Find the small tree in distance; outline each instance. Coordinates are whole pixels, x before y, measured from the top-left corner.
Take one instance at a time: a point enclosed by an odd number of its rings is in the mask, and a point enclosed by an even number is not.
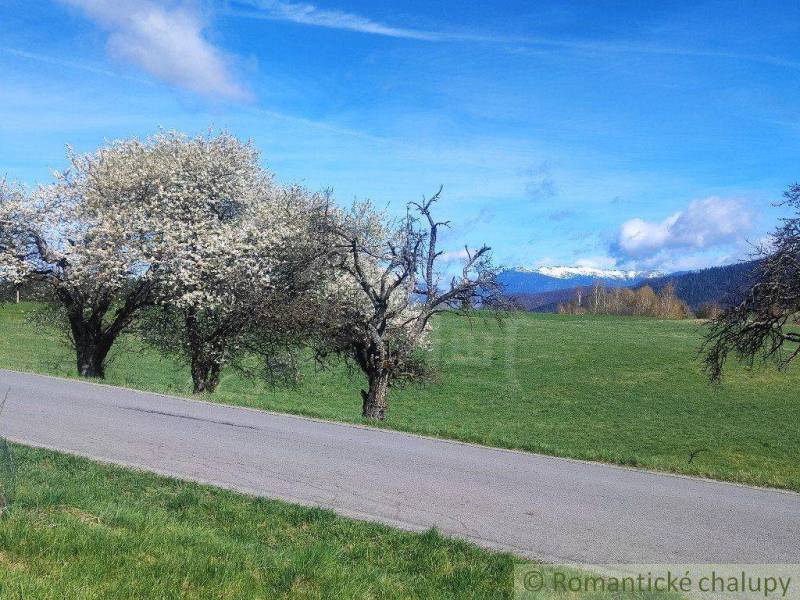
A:
[[[769,244],[759,249],[763,257],[756,268],[753,281],[746,290],[740,302],[725,310],[710,323],[703,348],[706,367],[712,382],[721,380],[724,366],[730,354],[752,364],[759,358],[764,361],[775,360],[780,367],[784,367],[800,354],[800,331],[796,328],[800,323],[800,184],[794,184],[784,194],[783,205],[793,208],[795,212],[793,217],[784,219],[773,234]]]
[[[322,353],[334,352],[353,359],[367,378],[367,389],[362,391],[362,413],[365,418],[384,420],[388,407],[388,389],[393,382],[420,375],[421,360],[418,351],[426,349],[431,319],[435,314],[448,310],[463,311],[473,306],[488,305],[500,299],[500,286],[496,279],[497,269],[492,265],[489,247],[483,246],[473,251],[468,249],[460,275],[452,277],[447,285],[442,285],[442,276],[437,263],[443,252],[438,249],[438,231],[449,223],[436,221],[432,214],[432,207],[440,198],[441,190],[422,203],[411,203],[406,217],[399,222],[390,222],[369,203],[358,204],[348,213],[341,214],[332,224],[332,238],[337,251],[334,264],[338,274],[331,314],[335,314]]]

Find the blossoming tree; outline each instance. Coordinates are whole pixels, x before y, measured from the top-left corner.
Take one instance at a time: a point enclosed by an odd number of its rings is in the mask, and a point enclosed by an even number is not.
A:
[[[189,361],[196,391],[214,390],[220,369],[254,316],[277,330],[275,310],[270,315],[268,297],[288,303],[289,290],[308,280],[312,253],[321,238],[309,230],[323,201],[299,188],[280,188],[260,166],[255,148],[226,134],[189,137],[176,133],[163,133],[144,140],[118,141],[85,156],[69,152],[70,169],[56,175],[56,182],[30,193],[3,184],[0,206],[0,277],[15,283],[34,278],[47,283],[50,303],[60,310],[75,348],[78,372],[87,377],[103,377],[107,354],[120,334],[129,330],[145,309],[160,306],[170,318],[180,314],[179,328],[152,328],[151,340],[166,332],[160,341]]]
[[[140,329],[144,338],[165,353],[175,355],[190,364],[194,393],[215,392],[224,365],[241,366],[240,359],[258,357],[266,361],[297,346],[318,316],[312,307],[325,276],[323,257],[327,251],[319,234],[328,200],[297,186],[283,187],[274,183],[269,175],[258,171],[256,158],[252,155],[253,178],[236,196],[236,205],[221,210],[215,205],[216,193],[200,202],[198,195],[181,197],[172,208],[180,218],[182,226],[168,233],[174,251],[160,263],[158,306],[148,311]]]
[[[77,371],[85,377],[102,377],[108,352],[119,335],[128,329],[137,313],[151,302],[154,283],[152,262],[146,255],[145,223],[149,220],[145,207],[159,194],[164,180],[161,163],[150,158],[145,145],[131,142],[113,144],[92,155],[80,156],[69,150],[70,169],[55,175],[56,182],[29,192],[18,189],[9,194],[7,185],[0,206],[0,273],[17,283],[27,280],[39,280],[49,291],[47,300],[62,314],[76,352]]]

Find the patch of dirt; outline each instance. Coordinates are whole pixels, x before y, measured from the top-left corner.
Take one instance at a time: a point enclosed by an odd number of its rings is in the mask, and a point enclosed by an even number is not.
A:
[[[74,507],[62,507],[61,511],[70,515],[76,518],[85,524],[99,525],[103,524],[101,518],[93,514]]]
[[[12,571],[25,571],[28,569],[28,565],[24,562],[14,559],[11,555],[4,551],[0,551],[0,564],[5,569]]]

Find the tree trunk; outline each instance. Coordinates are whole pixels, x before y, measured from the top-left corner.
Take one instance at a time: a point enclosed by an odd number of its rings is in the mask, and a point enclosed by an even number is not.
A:
[[[363,417],[381,420],[385,420],[385,415],[388,408],[388,402],[387,395],[389,378],[388,373],[384,371],[368,373],[368,391],[361,390],[363,402],[362,413]]]
[[[136,312],[149,303],[150,283],[145,281],[137,285],[132,291],[117,307],[113,308],[112,297],[108,294],[101,294],[86,301],[79,293],[64,286],[56,286],[55,293],[56,298],[66,311],[72,340],[76,354],[76,365],[79,374],[84,377],[104,378],[105,362],[108,354],[116,339],[129,327]]]
[[[190,308],[186,314],[185,322],[187,335],[191,351],[191,369],[193,384],[193,394],[199,394],[204,392],[213,393],[219,384],[222,361],[214,357],[213,350],[208,340],[204,339],[195,308]]]
[[[219,384],[220,378],[221,365],[215,361],[195,356],[193,356],[191,368],[193,383],[193,394],[199,394],[203,392],[213,393]]]
[[[70,326],[76,354],[76,367],[80,376],[90,378],[103,378],[106,358],[117,336],[112,332],[103,332],[100,319],[85,319],[81,310],[75,310],[70,316]]]
[[[90,378],[104,378],[105,360],[111,347],[111,342],[102,338],[98,341],[94,340],[90,334],[84,334],[82,337],[75,337],[76,361],[77,369],[80,376]]]

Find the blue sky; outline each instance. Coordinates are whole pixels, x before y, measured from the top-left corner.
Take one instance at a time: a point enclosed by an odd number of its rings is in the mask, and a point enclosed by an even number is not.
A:
[[[299,181],[314,189],[332,187],[339,202],[368,197],[400,214],[406,204],[445,185],[440,213],[454,224],[444,241],[451,250],[484,242],[493,246],[498,261],[511,267],[559,264],[673,270],[731,262],[744,257],[773,227],[782,210],[772,206],[786,186],[800,178],[800,5],[796,2],[454,2],[321,0],[313,4],[264,0],[210,1],[6,0],[0,10],[0,173],[29,184],[48,181],[52,169],[63,168],[65,143],[87,152],[110,139],[151,134],[160,127],[198,133],[213,126],[253,140],[262,151],[264,163],[283,181]]]

